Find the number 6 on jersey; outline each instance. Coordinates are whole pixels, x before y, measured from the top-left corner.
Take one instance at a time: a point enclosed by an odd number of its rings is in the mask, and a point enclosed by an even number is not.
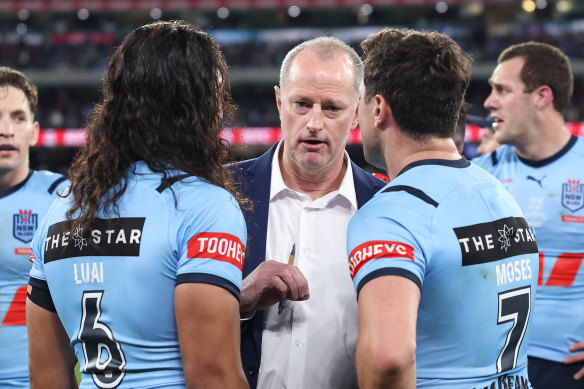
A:
[[[126,363],[125,357],[118,342],[114,338],[113,333],[107,325],[99,321],[101,314],[101,302],[104,291],[87,291],[83,293],[82,302],[82,316],[80,330],[78,334],[78,340],[82,342],[85,359],[85,366],[83,370],[92,374],[94,383],[100,388],[116,388],[122,381],[125,375],[123,368]]]

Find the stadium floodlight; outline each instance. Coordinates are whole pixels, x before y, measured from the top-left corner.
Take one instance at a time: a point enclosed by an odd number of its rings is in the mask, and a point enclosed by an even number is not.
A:
[[[84,8],[78,10],[77,15],[78,19],[83,21],[88,19],[90,15],[90,13],[88,9]]]
[[[162,16],[162,10],[159,8],[152,8],[149,13],[152,20],[159,20]]]
[[[444,2],[445,1],[440,1],[435,4],[435,9],[438,13],[442,14],[448,11],[448,3]]]
[[[372,14],[373,10],[373,8],[371,4],[369,4],[365,3],[360,6],[359,11],[361,15],[368,16]]]
[[[301,11],[300,7],[296,6],[290,6],[287,12],[290,17],[294,18],[298,17],[301,13]]]
[[[17,16],[19,20],[24,21],[28,19],[30,15],[30,11],[24,7],[17,12]]]
[[[217,16],[221,19],[226,19],[229,17],[230,13],[229,9],[226,7],[221,7],[217,9]]]
[[[570,12],[573,8],[573,2],[570,0],[561,0],[556,3],[556,8],[558,12],[567,13],[565,12]]]
[[[522,1],[522,6],[523,10],[529,13],[534,12],[536,8],[536,5],[534,1],[530,0],[526,0]]]

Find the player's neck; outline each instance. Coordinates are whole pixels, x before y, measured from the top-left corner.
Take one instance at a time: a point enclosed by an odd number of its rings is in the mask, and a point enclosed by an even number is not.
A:
[[[460,160],[461,156],[458,151],[454,142],[451,138],[439,138],[433,137],[417,141],[405,136],[397,136],[390,140],[385,148],[384,154],[387,165],[387,172],[391,181],[408,165],[417,161],[429,159],[456,160]]]
[[[27,177],[29,173],[29,167],[27,163],[26,165],[14,170],[4,170],[0,169],[0,192],[8,189],[19,184],[24,181]]]
[[[561,119],[551,120],[545,123],[541,123],[538,130],[524,137],[523,141],[515,145],[516,151],[519,156],[523,158],[535,161],[543,160],[552,156],[559,152],[569,142],[571,135],[565,128],[565,122]]]

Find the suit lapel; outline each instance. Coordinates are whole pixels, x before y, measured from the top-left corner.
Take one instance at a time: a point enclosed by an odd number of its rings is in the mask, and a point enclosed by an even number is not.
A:
[[[247,224],[248,232],[248,246],[247,255],[244,263],[243,276],[244,278],[265,260],[266,240],[268,218],[272,163],[277,144],[258,158],[250,162],[244,169],[245,179],[243,180],[241,190],[245,195],[253,200],[253,210],[248,210],[244,212]]]

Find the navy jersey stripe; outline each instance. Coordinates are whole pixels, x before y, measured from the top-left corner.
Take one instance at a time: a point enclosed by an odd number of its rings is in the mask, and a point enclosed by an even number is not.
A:
[[[527,165],[535,168],[539,168],[550,164],[554,162],[566,154],[574,146],[577,141],[578,137],[572,134],[569,142],[559,151],[555,154],[547,158],[540,160],[536,161],[527,159],[517,155],[520,161]]]
[[[61,177],[54,181],[48,189],[48,193],[50,194],[54,194],[53,193],[59,184],[68,179],[62,175]]]
[[[56,309],[50,293],[48,285],[46,281],[42,280],[33,277],[29,277],[29,283],[30,287],[27,293],[28,298],[34,303],[39,306],[49,311],[56,313]]]
[[[239,302],[240,290],[236,285],[229,281],[221,277],[215,275],[204,273],[186,273],[184,274],[178,274],[176,284],[189,283],[204,283],[214,285],[221,287],[225,289],[234,295]]]
[[[419,189],[413,187],[402,185],[397,185],[388,188],[382,191],[382,193],[391,192],[404,191],[418,198],[435,207],[436,207],[440,204]]]
[[[163,179],[160,185],[155,189],[160,193],[162,193],[165,189],[169,188],[175,183],[182,180],[183,179],[194,175],[190,174],[182,174],[180,175],[179,175]]]
[[[415,283],[421,290],[422,286],[420,279],[412,272],[408,270],[401,268],[381,268],[370,273],[365,276],[360,282],[357,288],[357,297],[361,289],[365,284],[373,279],[383,276],[392,275],[401,276],[409,279]]]
[[[497,151],[493,151],[491,154],[491,162],[494,167],[498,162],[498,160],[496,152]]]

